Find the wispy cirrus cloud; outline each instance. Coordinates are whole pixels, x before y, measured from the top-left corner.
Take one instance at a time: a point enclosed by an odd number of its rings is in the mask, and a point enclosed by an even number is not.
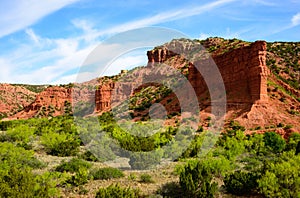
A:
[[[155,15],[124,23],[119,24],[107,29],[97,29],[90,21],[79,19],[75,19],[71,21],[74,28],[82,30],[81,34],[64,38],[49,38],[36,34],[33,29],[27,27],[40,19],[50,13],[65,6],[77,1],[78,0],[54,0],[53,3],[40,3],[36,0],[28,0],[32,4],[21,1],[20,5],[9,14],[11,15],[21,9],[36,10],[42,5],[42,11],[27,13],[31,11],[25,11],[25,14],[21,14],[14,17],[12,15],[13,20],[20,20],[15,26],[12,22],[5,24],[7,31],[0,28],[0,37],[18,30],[23,29],[31,42],[25,46],[22,56],[14,56],[11,54],[5,54],[5,57],[2,57],[2,63],[12,68],[5,73],[9,78],[1,77],[1,81],[12,82],[18,82],[35,84],[48,83],[66,83],[72,80],[75,81],[76,73],[80,66],[88,55],[97,45],[101,38],[121,32],[137,28],[148,26],[158,25],[165,22],[173,21],[205,13],[238,0],[218,0],[195,7],[188,7],[172,10],[162,12]],[[146,60],[139,55],[134,57],[124,57],[113,64],[118,71],[122,67],[140,64]],[[108,71],[109,75],[117,71]],[[23,16],[24,21],[21,20]]]
[[[53,0],[49,1],[33,0],[14,0],[6,1],[2,0],[0,8],[0,38],[15,32],[23,29],[35,23],[44,17],[60,9],[79,0]]]
[[[290,18],[290,22],[289,20],[286,25],[282,25],[284,26],[278,28],[273,31],[270,32],[269,35],[277,34],[284,31],[288,30],[297,26],[300,25],[300,12],[299,12],[295,14]]]
[[[291,22],[293,26],[296,26],[300,24],[300,12],[299,12],[293,16],[291,20]]]
[[[113,34],[125,31],[132,29],[160,24],[167,22],[174,21],[185,18],[190,17],[197,15],[199,15],[217,8],[236,1],[238,0],[218,0],[213,2],[212,2],[202,5],[194,7],[187,7],[180,9],[167,11],[151,16],[126,23],[117,25],[111,28],[106,29],[101,31],[98,31],[97,35],[100,36],[108,34]]]

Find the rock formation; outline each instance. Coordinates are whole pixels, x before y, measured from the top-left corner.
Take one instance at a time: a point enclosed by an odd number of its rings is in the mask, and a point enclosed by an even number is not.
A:
[[[21,86],[6,84],[0,84],[0,117],[2,116],[4,117],[9,116],[23,109],[23,108],[27,106],[35,100],[36,93],[33,92]]]
[[[24,119],[34,117],[42,117],[62,115],[71,111],[71,103],[76,104],[75,109],[83,115],[97,114],[109,111],[114,107],[118,106],[127,99],[132,100],[128,109],[134,120],[147,119],[150,106],[155,103],[160,103],[165,109],[169,118],[180,115],[181,106],[177,95],[160,88],[158,79],[173,75],[172,70],[179,72],[181,76],[185,76],[195,92],[198,100],[201,121],[211,116],[212,103],[217,105],[218,101],[213,101],[214,91],[208,89],[207,77],[214,87],[224,82],[226,94],[226,119],[237,121],[248,129],[264,126],[269,128],[280,123],[293,125],[295,130],[300,130],[300,117],[299,90],[291,87],[274,75],[270,75],[269,68],[266,63],[267,54],[277,58],[267,50],[267,45],[265,41],[245,42],[235,39],[227,40],[219,38],[211,38],[204,41],[193,41],[186,39],[174,40],[147,52],[149,65],[126,72],[122,71],[120,75],[97,79],[81,84],[74,84],[73,88],[55,87],[50,87],[37,95],[35,100],[29,100],[19,103],[25,109],[9,119]],[[222,80],[218,80],[208,72],[214,64],[221,74]],[[9,106],[0,102],[0,110]],[[207,49],[211,58],[205,58],[208,54],[202,46]],[[189,97],[189,93],[183,91],[182,95]],[[276,58],[278,64],[284,59]],[[170,67],[159,68],[160,65],[166,65]],[[153,79],[147,77],[154,73]],[[147,91],[147,86],[153,89]],[[0,87],[0,92],[4,90]],[[190,104],[187,99],[186,104]],[[174,83],[178,82],[176,78]],[[273,85],[267,84],[271,82]]]
[[[113,82],[109,82],[111,83],[108,83],[101,85],[100,86],[96,91],[95,93],[95,97],[96,111],[101,111],[103,112],[108,111],[111,109],[112,97],[112,92],[114,88],[115,84]]]
[[[241,47],[219,55],[212,55],[212,57],[219,70],[224,82],[228,104],[247,103],[264,103],[268,101],[267,90],[267,79],[270,74],[269,70],[266,65],[266,42],[262,41],[257,41],[248,46]],[[197,95],[199,96],[207,91],[207,87],[200,72],[196,69],[193,64],[189,69],[189,74],[188,78],[195,90]],[[208,64],[203,66],[210,66]]]
[[[207,84],[199,71],[199,67],[208,68],[211,64],[215,64],[218,68],[225,86],[227,105],[226,120],[236,120],[249,129],[258,126],[268,126],[275,125],[281,122],[296,125],[297,120],[289,119],[290,115],[283,113],[277,114],[284,105],[277,101],[270,100],[268,90],[268,79],[274,81],[266,64],[267,52],[267,45],[265,41],[257,41],[253,43],[240,42],[237,46],[224,47],[223,40],[213,39],[208,39],[205,44],[205,47],[209,48],[217,46],[221,46],[221,48],[211,52],[212,59],[208,59],[200,61],[189,61],[189,56],[184,52],[188,51],[194,54],[200,53],[203,49],[199,43],[193,44],[188,40],[175,40],[162,46],[157,47],[147,52],[148,60],[148,66],[131,76],[126,85],[129,91],[132,96],[141,90],[139,89],[133,89],[135,83],[142,81],[141,79],[147,76],[147,69],[152,70],[156,62],[168,65],[181,71],[188,79],[196,93],[201,111],[201,119],[205,115],[210,116],[211,104],[210,93],[208,90]],[[124,92],[123,88],[126,84],[116,81],[101,85],[96,92],[96,111],[101,112],[108,111],[113,105],[115,101],[114,96],[117,91],[120,101]],[[169,114],[173,114],[179,111],[178,101],[175,97],[174,92],[158,102],[164,106]],[[149,112],[146,110],[132,112],[134,115],[144,117]],[[217,84],[223,82],[214,82]]]
[[[35,117],[56,116],[62,115],[70,111],[67,113],[71,113],[71,109],[72,107],[71,105],[72,93],[70,88],[68,88],[53,86],[55,87],[49,87],[37,95],[35,101],[33,102],[29,105],[22,111],[18,113],[11,117],[9,118],[12,119],[21,119]]]
[[[266,43],[263,41],[258,41],[248,46],[243,47],[218,55],[213,55],[213,59],[218,67],[224,82],[225,86],[228,104],[245,103],[263,103],[268,101],[267,90],[267,78],[270,74],[266,64]],[[197,96],[202,96],[207,90],[207,86],[201,74],[194,65],[186,61],[182,61],[183,59],[178,57],[179,55],[165,48],[158,48],[147,52],[149,64],[148,65],[155,63],[164,63],[164,62],[177,68],[181,68],[185,65],[189,65],[188,70],[188,79],[196,92]],[[96,92],[96,111],[108,111],[111,107],[111,98],[112,92],[115,86],[114,82],[109,82],[109,83],[101,85]],[[178,62],[173,63],[167,62],[172,58]],[[206,65],[204,61],[204,67],[210,65]],[[134,79],[133,83],[138,79]],[[121,82],[116,84],[122,84]]]

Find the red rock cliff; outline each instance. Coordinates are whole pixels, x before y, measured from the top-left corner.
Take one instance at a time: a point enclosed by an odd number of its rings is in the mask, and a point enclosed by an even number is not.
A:
[[[224,82],[228,104],[235,103],[263,103],[268,101],[267,90],[267,78],[270,74],[269,70],[266,65],[266,42],[262,41],[257,41],[248,46],[241,47],[219,55],[212,55],[213,59],[219,70]],[[189,74],[188,78],[195,90],[197,95],[199,96],[206,92],[207,88],[204,80],[200,73],[192,64],[189,68]]]
[[[66,112],[71,110],[72,93],[70,88],[56,87],[49,87],[39,94],[36,97],[35,101],[33,102],[29,105],[22,111],[16,114],[9,119],[25,119],[37,116],[38,117],[53,116],[57,116],[65,114]]]
[[[25,88],[24,87],[15,85],[15,86],[8,84],[0,84],[0,116],[5,115],[9,116],[19,111],[34,101],[36,95],[37,94]]]
[[[248,103],[252,104],[257,103],[264,103],[268,101],[267,90],[267,78],[269,74],[269,71],[266,65],[266,42],[262,41],[257,41],[248,46],[246,46],[231,50],[222,54],[213,54],[212,56],[219,70],[224,82],[226,91],[227,100],[229,104],[236,103]],[[208,91],[205,81],[194,65],[170,50],[164,46],[147,52],[148,60],[148,68],[155,63],[165,63],[173,67],[181,69],[185,72],[184,67],[188,67],[188,78],[196,93],[199,99]],[[112,101],[111,95],[114,88],[119,86],[112,82],[108,82],[108,83],[101,85],[96,92],[96,111],[106,111],[110,110]],[[182,51],[187,50],[194,50],[192,45],[185,46],[180,43],[171,44],[174,45]],[[139,79],[133,79],[132,83]],[[205,68],[205,61],[202,63]],[[122,89],[117,92],[122,92]]]

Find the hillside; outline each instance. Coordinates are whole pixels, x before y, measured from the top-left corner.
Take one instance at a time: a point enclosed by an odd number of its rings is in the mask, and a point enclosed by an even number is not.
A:
[[[135,85],[143,81],[143,75],[151,72],[151,63],[162,63],[178,69],[186,76],[196,92],[198,98],[200,109],[201,125],[206,128],[210,124],[206,121],[215,115],[211,115],[211,101],[207,86],[204,79],[191,62],[187,60],[181,55],[185,53],[185,50],[192,50],[201,44],[210,52],[213,59],[220,71],[225,85],[227,104],[226,119],[228,123],[232,120],[237,121],[248,129],[249,133],[254,132],[261,132],[271,130],[276,130],[283,135],[287,135],[292,131],[300,131],[299,125],[300,119],[299,112],[300,108],[299,91],[296,86],[291,86],[290,82],[295,82],[294,78],[298,71],[291,69],[287,78],[281,77],[274,72],[270,63],[271,57],[275,57],[280,56],[271,49],[269,51],[270,43],[260,42],[251,43],[235,39],[228,40],[220,38],[210,38],[203,41],[183,39],[175,40],[155,48],[147,53],[149,62],[147,67],[127,73],[126,78],[129,82],[121,82],[117,79],[108,81],[97,90],[98,96],[96,108],[98,112],[106,111],[117,105],[113,103],[123,97],[124,93],[128,91],[132,93],[130,97],[130,111],[135,120],[145,120],[149,119],[149,107],[153,104],[158,102],[165,106],[168,113],[168,117],[175,122],[179,117],[180,106],[178,101],[172,91],[162,86],[153,85],[143,86],[135,90],[132,90]],[[280,59],[281,68],[289,68],[289,59]],[[290,126],[288,130],[276,126],[280,126],[285,123]],[[297,51],[297,45],[291,45]],[[173,53],[178,50],[182,53]],[[126,89],[122,88],[126,85]],[[115,90],[118,94],[114,94]],[[133,79],[130,84],[130,79]]]
[[[0,174],[1,184],[0,197],[121,197],[168,197],[172,198],[199,197],[299,197],[300,187],[300,125],[300,111],[299,90],[296,79],[298,70],[293,67],[284,72],[290,66],[288,60],[293,60],[298,58],[280,56],[281,51],[268,49],[272,44],[263,41],[247,42],[235,39],[210,38],[203,41],[184,39],[174,40],[147,52],[148,64],[113,76],[106,76],[83,83],[74,83],[57,86],[0,85],[1,95],[5,102],[0,103],[0,110],[8,112],[8,117],[0,121]],[[212,127],[218,118],[225,116],[225,126],[221,133]],[[219,74],[212,72],[214,67],[218,69]],[[154,118],[164,118],[164,123]],[[208,54],[201,46],[208,48]],[[226,92],[222,94],[222,84]],[[8,108],[18,106],[17,110]]]
[[[220,71],[225,85],[226,93],[226,119],[228,123],[233,120],[237,121],[242,125],[246,127],[249,132],[253,131],[260,132],[275,128],[280,133],[285,134],[294,131],[300,131],[300,122],[299,62],[298,57],[300,43],[288,43],[280,42],[268,43],[261,41],[252,43],[236,39],[225,39],[216,37],[203,40],[178,39],[157,47],[147,53],[149,64],[144,67],[137,68],[127,72],[123,71],[120,75],[109,77],[104,77],[82,84],[78,84],[70,86],[50,87],[42,91],[41,87],[26,87],[33,91],[41,93],[35,93],[23,88],[31,94],[30,100],[16,107],[6,110],[4,106],[1,111],[6,111],[11,119],[38,117],[47,117],[62,115],[71,111],[70,103],[74,100],[76,104],[76,112],[82,112],[86,114],[99,114],[109,111],[126,99],[130,99],[128,112],[136,120],[149,120],[149,107],[155,103],[160,103],[166,108],[168,119],[167,123],[173,125],[180,116],[180,105],[175,93],[166,87],[153,83],[143,85],[137,88],[136,85],[143,83],[144,77],[155,68],[152,63],[163,63],[179,70],[189,81],[196,93],[200,110],[201,124],[206,129],[209,125],[209,118],[214,116],[211,111],[211,95],[206,84],[206,80],[197,70],[194,62],[189,60],[201,55],[202,45],[210,54]],[[289,125],[288,131],[278,128],[281,124]],[[181,55],[188,51],[192,51],[192,57],[185,57]],[[157,73],[161,75],[167,72],[162,70]],[[4,93],[1,97],[6,98]]]
[[[37,94],[36,92],[31,91],[23,86],[21,85],[0,84],[0,118],[4,118],[8,116],[10,116],[22,110],[27,106],[34,101]]]

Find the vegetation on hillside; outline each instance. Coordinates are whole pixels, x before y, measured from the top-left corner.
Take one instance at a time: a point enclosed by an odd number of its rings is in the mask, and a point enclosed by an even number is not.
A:
[[[141,174],[139,181],[131,173],[127,179],[131,187],[123,187],[118,184],[119,180],[126,181],[125,173],[118,169],[103,167],[101,162],[97,162],[99,158],[106,153],[123,152],[117,150],[111,145],[105,148],[105,152],[88,152],[86,147],[79,148],[82,143],[81,134],[85,139],[85,143],[93,143],[98,131],[89,119],[83,121],[91,126],[89,136],[84,136],[85,131],[75,125],[72,117],[57,117],[50,119],[35,119],[0,122],[0,128],[2,132],[0,138],[0,176],[1,184],[0,197],[16,197],[20,196],[35,197],[54,197],[66,193],[69,188],[73,189],[80,194],[89,194],[88,186],[95,180],[104,180],[108,182],[113,179],[115,184],[108,187],[103,186],[98,191],[94,192],[94,196],[103,197],[115,196],[120,197],[141,197],[150,196],[143,193],[141,188],[139,191],[133,183],[138,182],[145,185],[152,185],[156,182],[150,172]],[[268,132],[264,134],[245,135],[241,126],[234,122],[219,139],[216,145],[204,157],[198,157],[208,133],[207,131],[197,132],[187,150],[177,158],[176,166],[171,177],[177,177],[180,182],[166,183],[153,194],[158,194],[168,197],[213,197],[219,194],[231,194],[239,196],[252,195],[258,195],[268,197],[298,197],[300,191],[299,168],[300,158],[300,137],[299,133],[294,133],[286,140],[274,132]],[[176,128],[169,128],[164,132],[159,132],[146,138],[139,138],[122,130],[116,123],[109,114],[104,114],[99,118],[99,122],[111,139],[116,140],[124,150],[130,150],[136,152],[125,154],[130,159],[129,163],[133,168],[144,169],[152,167],[160,162],[160,158],[169,152],[161,150],[166,142],[172,141],[177,132]],[[60,161],[57,165],[49,167],[48,163],[37,157],[41,154],[45,156],[59,156]],[[141,133],[139,129],[144,128],[150,131],[156,130],[154,126],[150,126],[140,121],[135,130]],[[154,149],[158,151],[154,155],[145,153],[144,160],[138,159],[139,155],[134,154],[138,151],[149,151]],[[21,189],[15,191],[16,183]],[[160,173],[164,173],[163,167]],[[67,158],[62,156],[72,156]]]
[[[267,43],[267,51],[269,52],[267,56],[267,64],[273,73],[281,80],[288,84],[292,87],[298,90],[300,89],[300,64],[299,60],[300,52],[300,43],[294,42],[275,42],[271,43]]]
[[[25,88],[33,92],[38,93],[42,92],[43,91],[48,87],[50,86],[48,85],[37,85],[21,84],[11,84],[14,86],[20,86]]]

